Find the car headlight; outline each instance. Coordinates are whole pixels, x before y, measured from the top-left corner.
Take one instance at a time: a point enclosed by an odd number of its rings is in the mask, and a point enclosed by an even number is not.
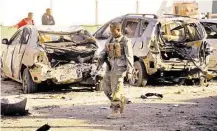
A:
[[[37,53],[34,58],[34,62],[36,63],[40,62],[39,63],[47,64],[48,62],[47,58],[46,57],[45,53],[41,52],[39,53]]]

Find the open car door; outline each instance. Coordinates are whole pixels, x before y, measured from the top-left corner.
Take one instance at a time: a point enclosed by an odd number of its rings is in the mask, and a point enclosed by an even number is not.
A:
[[[209,70],[217,71],[217,21],[216,23],[208,22],[201,22],[205,29],[207,34],[207,41],[210,42],[213,49],[213,53],[210,56],[210,58],[208,66]]]

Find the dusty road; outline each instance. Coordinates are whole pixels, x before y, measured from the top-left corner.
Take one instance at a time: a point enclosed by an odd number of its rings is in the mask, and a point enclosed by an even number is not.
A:
[[[110,112],[108,101],[102,92],[93,92],[86,90],[75,89],[71,90],[53,91],[27,95],[20,93],[21,85],[15,82],[9,81],[5,81],[1,83],[1,90],[2,96],[22,95],[28,98],[27,107],[30,113],[28,116],[10,117],[2,116],[1,123],[1,127],[2,131],[34,131],[39,127],[47,123],[51,126],[51,131],[76,131],[74,130],[82,131],[101,130],[99,131],[110,130],[148,131],[217,131],[217,82],[213,83],[208,87],[184,86],[150,86],[146,88],[131,87],[126,88],[126,92],[130,97],[133,103],[127,105],[126,111],[123,118],[116,120],[108,120],[104,117]],[[142,93],[147,93],[149,92],[163,93],[164,97],[163,99],[152,98],[146,99],[141,99],[140,97]]]

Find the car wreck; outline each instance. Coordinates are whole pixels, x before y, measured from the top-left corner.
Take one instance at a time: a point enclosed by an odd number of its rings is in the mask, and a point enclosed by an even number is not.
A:
[[[153,14],[128,14],[123,16],[116,18],[110,21],[100,28],[94,35],[99,44],[99,47],[103,47],[106,41],[110,36],[110,32],[108,29],[110,23],[115,21],[116,22],[120,22],[122,25],[122,33],[130,38],[132,41],[134,57],[134,67],[133,78],[131,83],[136,86],[145,86],[148,81],[152,81],[157,79],[164,81],[171,81],[183,84],[188,80],[197,84],[204,84],[207,79],[207,65],[209,60],[209,56],[211,52],[210,48],[210,44],[206,40],[206,34],[204,29],[200,22],[195,19],[175,15],[167,14],[159,17]]]
[[[96,64],[93,60],[94,55],[97,48],[96,42],[89,32],[85,30],[79,26],[73,26],[66,28],[53,27],[49,26],[43,27],[25,26],[17,31],[10,40],[4,39],[3,38],[2,43],[7,45],[7,50],[3,51],[1,59],[2,65],[1,69],[2,73],[2,77],[7,77],[22,83],[23,85],[23,91],[26,93],[32,93],[37,92],[37,85],[41,83],[68,84],[77,83],[95,85],[95,80],[94,80],[96,68]]]
[[[205,30],[207,34],[207,41],[210,42],[212,49],[212,53],[209,58],[208,70],[216,77],[217,75],[217,43],[216,45],[217,41],[217,20],[215,19],[201,19],[200,22],[204,27]]]

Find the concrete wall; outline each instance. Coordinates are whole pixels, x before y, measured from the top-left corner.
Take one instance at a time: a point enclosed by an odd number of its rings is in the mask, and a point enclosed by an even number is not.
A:
[[[212,12],[213,13],[217,13],[217,1],[213,1]]]

